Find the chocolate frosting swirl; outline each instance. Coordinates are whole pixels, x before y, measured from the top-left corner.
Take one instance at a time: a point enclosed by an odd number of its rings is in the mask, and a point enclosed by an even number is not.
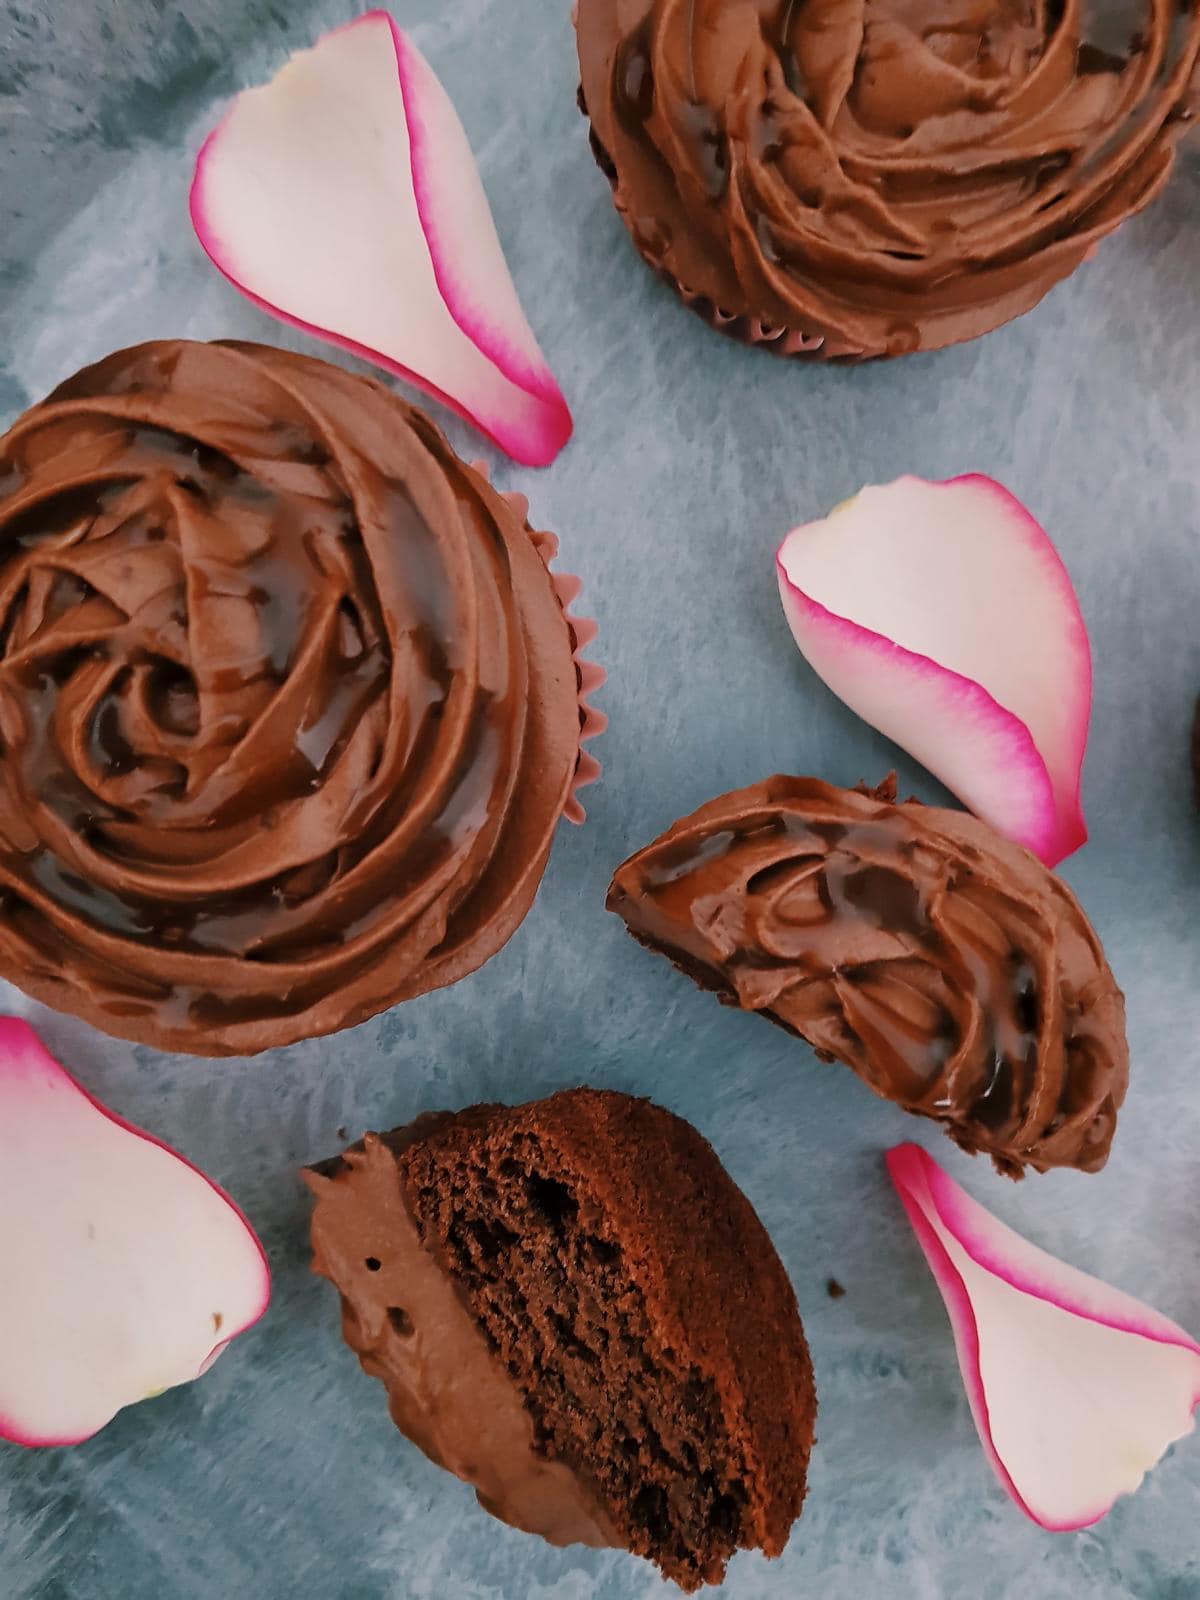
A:
[[[1194,114],[1193,81],[1200,49],[1200,0],[1124,0],[1123,55],[1102,47],[1089,32],[1083,0],[583,0],[577,17],[583,92],[600,160],[640,251],[718,323],[733,319],[755,339],[792,331],[782,348],[844,358],[933,349],[981,335],[1029,309],[1082,262],[1092,245],[1156,196],[1169,174],[1178,138]]]
[[[33,995],[118,1035],[204,1056],[248,1052],[335,1030],[474,970],[508,939],[533,899],[577,761],[580,729],[573,638],[542,556],[516,510],[459,460],[432,422],[379,385],[319,361],[252,345],[167,342],[125,350],[74,376],[0,441],[0,972]]]
[[[661,952],[727,1003],[759,1012],[810,1042],[823,1058],[841,1060],[882,1097],[940,1122],[962,1149],[990,1154],[998,1169],[1012,1175],[1061,1166],[1097,1171],[1106,1161],[1129,1074],[1123,1000],[1096,936],[1071,892],[1033,856],[969,814],[895,801],[894,782],[873,793],[839,789],[815,779],[777,777],[710,802],[627,861],[614,876],[608,902],[640,941]]]

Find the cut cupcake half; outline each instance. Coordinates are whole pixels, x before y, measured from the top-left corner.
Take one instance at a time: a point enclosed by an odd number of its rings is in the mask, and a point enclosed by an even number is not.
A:
[[[620,1547],[651,1560],[685,1591],[721,1581],[729,1556],[742,1547],[779,1555],[803,1501],[815,1413],[812,1371],[793,1292],[763,1227],[706,1142],[687,1124],[647,1101],[581,1088],[521,1107],[481,1106],[428,1118],[351,1148],[306,1176],[316,1198],[313,1225],[314,1265],[341,1293],[343,1333],[366,1370],[386,1383],[393,1420],[433,1459],[473,1484],[485,1510],[551,1542]]]

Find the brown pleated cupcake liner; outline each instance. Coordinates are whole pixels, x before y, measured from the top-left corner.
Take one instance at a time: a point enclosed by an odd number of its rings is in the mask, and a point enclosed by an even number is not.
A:
[[[782,358],[802,358],[810,360],[855,359],[844,356],[833,358],[823,354],[826,343],[825,336],[768,323],[750,315],[727,312],[713,302],[711,298],[688,289],[671,273],[647,254],[639,245],[639,253],[660,278],[672,287],[685,306],[716,331],[743,344],[761,347]]]
[[[583,651],[597,638],[598,626],[594,619],[576,614],[573,609],[582,591],[582,580],[573,574],[551,571],[551,563],[558,555],[559,541],[554,533],[533,528],[528,519],[529,505],[527,497],[515,491],[500,494],[523,524],[546,568],[571,635],[578,696],[580,730],[577,763],[563,814],[571,823],[582,824],[587,816],[579,799],[579,791],[598,780],[602,771],[600,763],[583,745],[604,733],[608,725],[608,717],[590,703],[590,697],[601,688],[607,677],[605,669],[597,663],[584,658]],[[490,470],[486,462],[476,461],[470,464],[485,480],[490,482]]]

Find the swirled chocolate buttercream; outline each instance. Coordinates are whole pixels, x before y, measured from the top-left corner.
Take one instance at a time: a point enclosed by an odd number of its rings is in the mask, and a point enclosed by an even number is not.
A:
[[[933,349],[976,337],[1027,311],[1083,261],[1095,243],[1152,200],[1168,178],[1179,137],[1195,115],[1200,0],[1124,0],[1103,31],[1081,0],[603,0],[579,0],[578,33],[583,99],[591,119],[595,151],[640,252],[708,318],[741,338],[769,341],[786,353],[852,358]]]
[[[1094,1172],[1105,1164],[1128,1079],[1124,1003],[1098,939],[1070,890],[1029,853],[966,813],[895,801],[891,785],[873,793],[840,789],[815,779],[777,777],[712,801],[632,857],[615,874],[608,901],[633,934],[731,1004],[758,1012],[812,1043],[819,1055],[846,1063],[880,1096],[939,1122],[964,1150],[988,1154],[1008,1174],[1066,1166]]]
[[[434,424],[381,386],[319,361],[261,347],[167,341],[120,352],[81,372],[18,420],[0,446],[0,973],[36,997],[118,1035],[200,1055],[250,1052],[340,1028],[476,969],[509,938],[533,899],[579,757],[580,720],[572,629],[524,517],[456,457]]]

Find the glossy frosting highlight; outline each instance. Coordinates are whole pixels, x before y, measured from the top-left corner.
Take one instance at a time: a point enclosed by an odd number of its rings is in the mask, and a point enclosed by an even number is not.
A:
[[[872,793],[839,789],[815,779],[776,777],[710,802],[623,864],[613,880],[608,902],[639,940],[662,953],[728,1003],[761,1013],[809,1041],[823,1058],[843,1061],[883,1098],[940,1122],[962,1149],[990,1154],[998,1169],[1011,1175],[1063,1166],[1095,1171],[1105,1164],[1129,1076],[1124,1004],[1097,937],[1071,892],[1031,855],[967,813],[895,801],[894,784]]]
[[[71,378],[0,441],[0,972],[35,996],[118,1035],[200,1055],[248,1053],[345,1026],[475,969],[510,937],[534,895],[578,760],[580,724],[573,636],[543,559],[517,511],[456,457],[434,424],[379,385],[313,359],[255,346],[167,341],[120,352]]]
[[[577,22],[583,93],[599,158],[639,250],[710,319],[745,337],[774,339],[785,352],[849,358],[933,349],[978,336],[1028,310],[1084,260],[1095,243],[1155,197],[1169,176],[1178,139],[1196,112],[1194,76],[1200,49],[1200,6],[1193,0],[1124,0],[1121,28],[1096,43],[1084,0],[934,0],[581,0]]]

